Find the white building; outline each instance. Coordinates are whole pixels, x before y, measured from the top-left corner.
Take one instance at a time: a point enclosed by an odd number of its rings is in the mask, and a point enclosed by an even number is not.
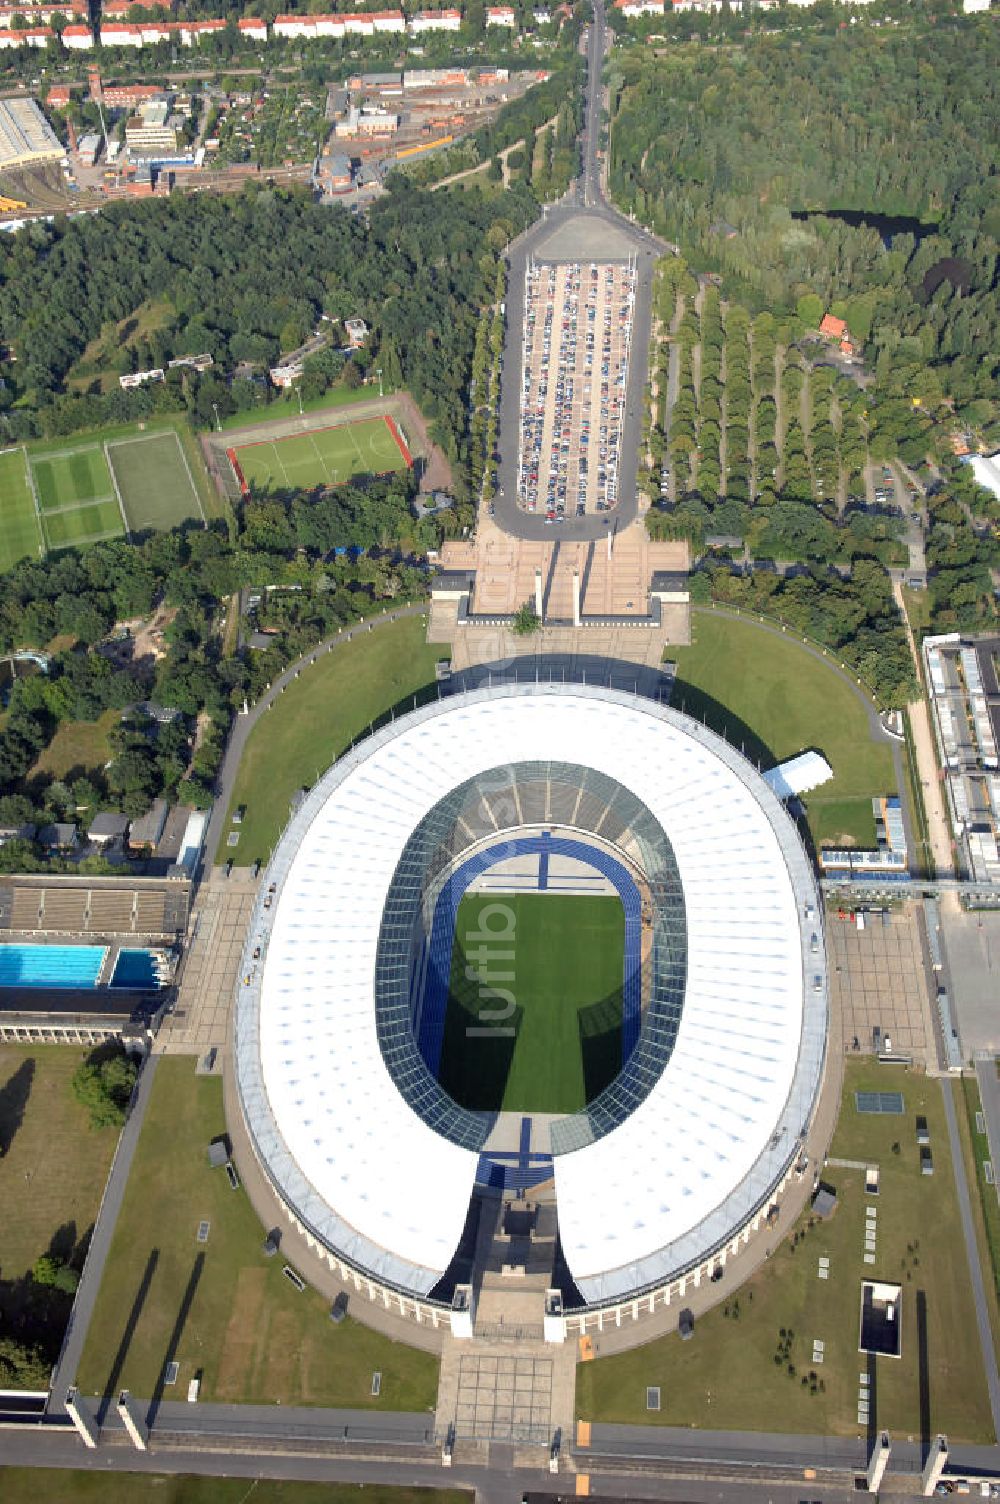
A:
[[[797,1171],[823,1076],[829,1024],[822,912],[811,862],[781,804],[742,754],[678,711],[619,691],[567,684],[519,684],[474,691],[425,706],[361,741],[315,784],[291,818],[262,882],[247,936],[236,1008],[235,1063],[240,1102],[256,1151],[287,1214],[321,1256],[375,1299],[403,1294],[437,1325],[431,1293],[457,1251],[475,1187],[482,1184],[494,1118],[460,1108],[441,1088],[418,1045],[428,995],[411,997],[431,923],[426,895],[450,872],[445,920],[472,877],[561,820],[569,846],[608,873],[633,868],[648,884],[641,902],[634,880],[625,919],[637,957],[645,921],[657,956],[642,1017],[634,1000],[635,1038],[614,1087],[579,1113],[547,1123],[562,1249],[573,1281],[589,1308],[661,1303],[713,1273],[766,1221],[775,1198]],[[567,838],[588,832],[589,846]]]
[[[144,44],[142,27],[131,23],[113,22],[108,25],[102,25],[100,29],[100,42],[103,47],[129,47],[141,49]]]
[[[665,9],[665,0],[615,0],[615,8],[624,16],[630,19],[651,16],[663,17]]]
[[[485,14],[487,26],[493,27],[516,28],[516,16],[514,10],[509,7],[504,6],[500,7],[488,7]]]
[[[438,31],[458,32],[462,23],[461,11],[454,9],[446,9],[438,11],[422,11],[415,14],[408,23],[408,29],[411,34],[417,35],[425,32]]]
[[[976,454],[971,454],[965,457],[965,462],[969,464],[979,485],[992,493],[995,498],[1000,499],[1000,451],[991,456],[987,456]]]
[[[94,37],[89,27],[84,25],[71,25],[64,28],[62,32],[62,42],[65,47],[72,50],[91,50],[94,45]]]

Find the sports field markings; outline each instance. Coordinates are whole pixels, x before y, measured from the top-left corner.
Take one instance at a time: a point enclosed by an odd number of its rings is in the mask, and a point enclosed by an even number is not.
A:
[[[286,485],[291,486],[291,481],[282,459],[278,451],[277,444],[274,440],[270,444],[271,449],[284,477]]]
[[[27,447],[23,445],[22,450],[28,483],[34,506],[39,539],[39,557],[44,557],[47,550],[47,542],[43,525],[41,509]]]
[[[313,432],[309,431],[306,435],[308,438],[318,462],[329,483],[335,482],[336,471],[331,478],[331,465],[324,457],[317,443]]]
[[[22,559],[30,559],[35,551],[39,557],[45,556],[45,540],[41,529],[38,504],[33,490],[31,473],[26,448],[23,444],[0,449],[0,560],[2,569],[11,568]]]
[[[204,511],[198,489],[195,483],[184,447],[179,435],[175,433],[174,438],[181,455],[182,460],[192,493],[195,499],[202,522],[207,526],[207,518]]]
[[[79,510],[83,507],[102,504],[116,499],[113,494],[109,493],[105,495],[89,497],[81,501],[71,502],[61,506],[47,508],[44,514],[47,517],[57,516]]]
[[[125,532],[126,541],[130,538],[130,530],[120,489],[118,483],[110,453],[109,443],[105,442],[102,446],[104,454]]]
[[[207,520],[196,483],[180,436],[173,428],[168,428],[110,441],[105,446],[105,453],[114,486],[125,516],[123,501],[118,485],[111,453],[112,450],[126,449],[140,444],[151,443],[159,443],[166,439],[172,438],[182,463],[191,494],[195,502],[198,515],[203,523],[207,525]],[[126,520],[126,536],[130,532]]]

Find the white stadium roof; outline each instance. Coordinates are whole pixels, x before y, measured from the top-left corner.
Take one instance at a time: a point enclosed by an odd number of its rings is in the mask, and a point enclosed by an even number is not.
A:
[[[467,779],[504,764],[553,759],[593,767],[633,792],[659,822],[671,843],[683,885],[687,938],[687,982],[679,1030],[669,1062],[643,1102],[619,1127],[554,1162],[559,1224],[566,1263],[587,1301],[608,1300],[671,1277],[720,1246],[762,1204],[794,1156],[813,1109],[824,1060],[827,1004],[824,954],[812,867],[776,797],[743,757],[692,720],[660,705],[610,690],[566,685],[523,685],[481,690],[430,705],[372,736],[333,767],[298,809],[277,851],[255,913],[237,1012],[237,1070],[245,1114],[259,1152],[280,1194],[320,1239],[371,1275],[413,1293],[427,1294],[447,1267],[460,1241],[479,1157],[438,1135],[405,1101],[384,1062],[376,1029],[374,971],[386,894],[410,835],[436,804]]]

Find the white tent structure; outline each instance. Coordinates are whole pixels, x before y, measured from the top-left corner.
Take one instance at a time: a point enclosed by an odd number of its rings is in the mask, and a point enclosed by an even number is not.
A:
[[[609,1133],[564,1138],[581,1146],[560,1153],[559,1126],[552,1129],[558,1218],[565,1260],[585,1300],[598,1303],[662,1282],[720,1248],[765,1202],[801,1148],[820,1085],[826,1044],[827,984],[821,920],[812,867],[779,800],[747,760],[704,727],[659,704],[600,687],[521,684],[474,691],[429,705],[371,736],[334,766],[296,810],[269,868],[250,930],[237,1004],[236,1067],[242,1107],[257,1153],[281,1199],[320,1242],[373,1279],[425,1297],[449,1265],[463,1229],[480,1159],[475,1147],[444,1136],[411,1105],[415,1053],[392,1052],[378,1028],[374,977],[388,894],[414,828],[460,784],[501,766],[549,758],[596,769],[642,801],[668,839],[683,884],[687,979],[679,1025],[657,1077]]]

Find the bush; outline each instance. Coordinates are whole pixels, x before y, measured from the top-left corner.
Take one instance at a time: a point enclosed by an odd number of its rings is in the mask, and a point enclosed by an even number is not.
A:
[[[23,1345],[12,1338],[0,1336],[0,1388],[45,1390],[49,1387],[50,1365],[46,1362],[40,1349]]]
[[[138,1074],[137,1066],[118,1046],[110,1054],[107,1049],[96,1051],[79,1067],[72,1080],[72,1088],[77,1101],[89,1111],[91,1128],[121,1127],[125,1121],[127,1109]]]

